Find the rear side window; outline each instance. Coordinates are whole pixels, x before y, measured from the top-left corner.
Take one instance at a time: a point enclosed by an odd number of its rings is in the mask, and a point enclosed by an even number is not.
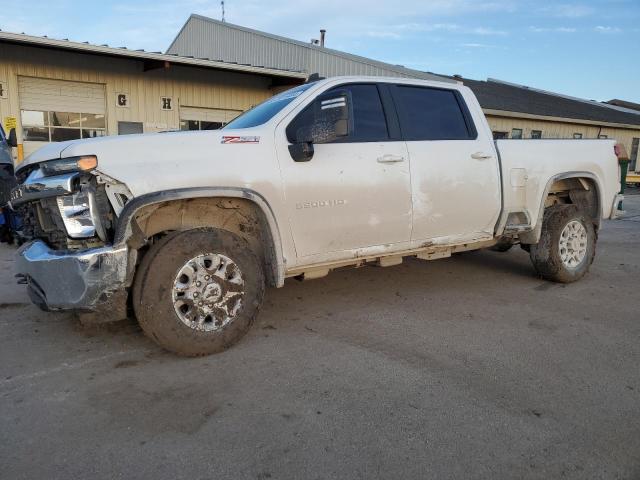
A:
[[[465,104],[461,97],[453,90],[398,85],[395,89],[394,96],[398,105],[401,127],[405,140],[409,141],[430,140],[462,140],[475,139],[477,134]]]

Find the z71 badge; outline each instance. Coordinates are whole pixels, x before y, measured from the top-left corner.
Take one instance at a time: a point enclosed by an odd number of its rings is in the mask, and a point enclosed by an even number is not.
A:
[[[224,144],[236,144],[241,143],[245,144],[248,143],[252,144],[256,144],[260,142],[260,136],[223,136],[221,143]]]

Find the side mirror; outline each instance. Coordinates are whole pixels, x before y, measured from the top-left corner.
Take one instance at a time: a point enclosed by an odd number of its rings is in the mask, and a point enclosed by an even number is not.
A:
[[[312,159],[314,154],[314,150],[313,143],[309,142],[300,142],[289,145],[288,149],[293,160],[297,162],[307,162]]]
[[[8,139],[7,137],[7,142],[10,147],[17,147],[17,137],[15,128],[12,128],[9,132]]]

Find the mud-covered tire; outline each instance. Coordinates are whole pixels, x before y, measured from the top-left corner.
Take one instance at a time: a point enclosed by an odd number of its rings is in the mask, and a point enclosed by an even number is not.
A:
[[[575,205],[556,205],[546,209],[544,214],[541,235],[539,243],[530,246],[530,257],[536,271],[542,278],[556,282],[569,283],[577,281],[587,273],[594,258],[597,239],[597,234],[594,224],[587,214]],[[586,234],[586,249],[579,262],[572,266],[563,261],[561,250],[561,238],[565,229],[571,224],[582,231],[579,226],[571,222],[579,222]]]
[[[246,241],[234,234],[225,230],[201,228],[169,234],[151,247],[138,267],[134,281],[132,298],[135,315],[144,332],[165,349],[183,356],[200,356],[221,352],[236,343],[248,332],[256,317],[264,295],[265,284],[264,273],[259,260]],[[179,273],[190,260],[209,254],[226,257],[232,261],[239,270],[242,281],[240,305],[231,319],[217,330],[205,330],[190,326],[180,318],[174,305],[175,283]]]

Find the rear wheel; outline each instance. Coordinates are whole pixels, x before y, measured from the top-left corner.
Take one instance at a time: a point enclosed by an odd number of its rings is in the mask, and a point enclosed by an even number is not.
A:
[[[585,212],[574,205],[557,205],[547,209],[544,214],[540,243],[530,246],[530,257],[535,269],[541,277],[553,281],[564,283],[570,283],[578,280],[586,274],[595,256],[596,231],[592,221]]]
[[[145,256],[139,267],[134,284],[133,300],[136,316],[145,333],[166,349],[181,355],[196,356],[220,352],[237,342],[248,331],[257,315],[264,293],[264,276],[259,260],[243,239],[227,231],[210,229],[196,229],[170,234],[153,246]]]

